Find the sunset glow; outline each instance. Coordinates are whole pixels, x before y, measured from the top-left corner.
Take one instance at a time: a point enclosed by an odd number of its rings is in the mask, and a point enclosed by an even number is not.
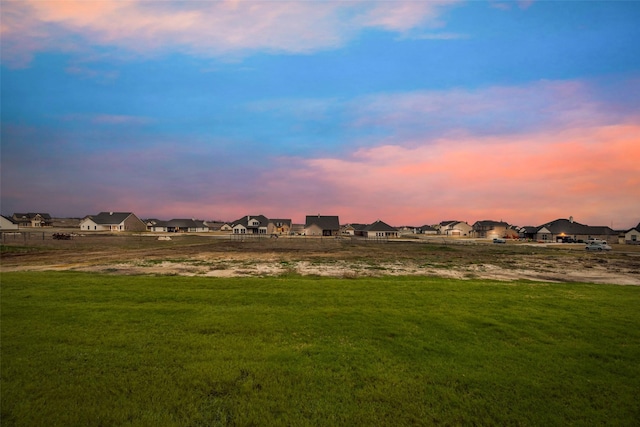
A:
[[[626,229],[640,223],[640,56],[636,54],[640,31],[640,2],[341,2],[219,1],[215,2],[79,1],[2,1],[1,213],[47,212],[54,216],[81,217],[103,211],[131,211],[142,218],[190,218],[232,220],[251,213],[301,222],[310,214],[339,215],[342,223],[384,221],[395,226],[432,224],[445,220],[503,220],[515,225],[537,225],[572,216],[580,223]]]

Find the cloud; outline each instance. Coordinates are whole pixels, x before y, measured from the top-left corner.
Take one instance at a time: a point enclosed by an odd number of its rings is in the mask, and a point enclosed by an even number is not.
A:
[[[525,10],[529,8],[534,2],[534,0],[494,0],[490,1],[490,6],[496,9],[507,10],[511,10],[513,5],[517,5],[520,9]]]
[[[63,121],[70,121],[87,122],[93,124],[116,125],[139,125],[151,123],[154,121],[148,117],[127,115],[107,114],[84,114],[74,113],[72,114],[67,114],[56,117]]]
[[[121,115],[99,114],[91,118],[92,123],[101,124],[145,124],[151,121],[149,118],[137,116]]]
[[[571,81],[550,81],[542,80],[519,86],[495,86],[473,89],[454,89],[438,91],[416,91],[401,93],[382,93],[364,96],[352,101],[347,109],[352,112],[352,127],[370,130],[375,128],[386,130],[389,135],[399,136],[406,141],[422,136],[437,137],[460,133],[486,135],[509,134],[529,132],[542,128],[564,128],[590,125],[594,123],[605,124],[625,122],[640,113],[638,108],[618,105],[621,99],[608,99],[602,94],[597,82],[575,80]],[[626,79],[625,91],[637,91],[638,82]]]
[[[150,55],[176,51],[203,56],[239,56],[258,51],[296,53],[307,53],[339,47],[368,28],[401,33],[424,26],[439,27],[445,25],[438,19],[450,1],[430,2],[330,2],[240,1],[193,2],[167,1],[160,2],[107,0],[91,2],[80,0],[61,0],[55,1],[26,0],[3,2],[2,39],[3,60],[17,66],[27,66],[34,53],[46,50],[54,50],[86,53],[94,46],[110,46],[139,55]]]
[[[560,132],[537,132],[524,135],[448,138],[411,144],[413,146],[391,145],[360,149],[343,158],[294,159],[296,166],[288,170],[282,169],[267,178],[270,184],[286,182],[293,184],[292,193],[316,198],[314,206],[322,206],[325,211],[344,212],[347,221],[363,220],[363,211],[391,223],[400,224],[420,218],[425,222],[437,222],[446,218],[474,221],[482,219],[502,219],[522,225],[537,225],[543,221],[572,215],[583,222],[595,225],[608,225],[613,219],[631,224],[637,220],[640,202],[632,197],[640,186],[640,166],[636,163],[640,155],[640,125],[628,124],[567,129]]]

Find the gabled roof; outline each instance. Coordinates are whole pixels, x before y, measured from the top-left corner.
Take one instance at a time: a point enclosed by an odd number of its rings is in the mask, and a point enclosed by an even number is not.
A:
[[[424,225],[418,228],[423,231],[438,231],[435,228],[429,225]]]
[[[331,216],[311,215],[306,216],[305,228],[315,225],[324,230],[339,230],[340,226],[338,216]]]
[[[147,224],[153,227],[166,227],[168,221],[161,220],[157,219],[150,219],[144,222]]]
[[[255,226],[249,226],[249,222],[252,218],[260,222],[258,227],[265,227],[268,225],[269,221],[265,216],[261,215],[249,215],[241,218],[233,222],[231,225],[233,227],[240,225],[244,226],[246,228],[255,228]]]
[[[345,228],[349,227],[353,229],[355,231],[364,231],[367,226],[367,224],[353,223],[346,225]]]
[[[376,231],[385,232],[390,231],[397,232],[397,229],[391,226],[380,220],[377,220],[377,221],[365,227],[364,231]]]
[[[206,223],[209,227],[211,229],[217,230],[221,229],[224,225],[229,225],[230,227],[230,223],[226,222],[218,221],[206,221]]]
[[[184,228],[207,228],[207,227],[202,220],[188,219],[173,219],[166,222],[162,225],[167,227]]]
[[[640,232],[640,222],[637,226],[628,230],[627,229],[625,233],[628,232],[635,231],[633,230]]]
[[[14,218],[27,219],[34,219],[38,214],[41,218],[50,220],[51,218],[50,214],[46,213],[37,213],[32,212],[28,213],[14,213],[13,216]]]
[[[134,214],[131,212],[102,212],[97,215],[89,216],[92,221],[97,224],[112,225],[116,225],[121,223],[126,220],[130,216]]]
[[[569,235],[616,235],[617,233],[608,226],[590,226],[566,219],[557,219],[555,220],[540,226],[537,229],[538,233],[542,228],[546,228],[551,234],[556,234],[558,235],[563,233]]]
[[[11,217],[3,216],[5,215],[0,215],[1,216],[8,221],[13,224],[17,224],[16,223]]]
[[[531,226],[522,226],[524,227],[520,227],[520,231],[527,234],[535,234],[540,228],[541,227]]]
[[[290,219],[269,219],[269,222],[274,224],[281,223],[285,225],[291,226],[292,220]]]
[[[508,223],[501,221],[487,220],[483,220],[481,221],[476,221],[473,226],[476,227],[508,227],[509,225]]]
[[[446,228],[453,229],[459,224],[464,224],[470,227],[471,227],[469,224],[464,221],[444,221],[440,223],[440,227],[441,229]]]

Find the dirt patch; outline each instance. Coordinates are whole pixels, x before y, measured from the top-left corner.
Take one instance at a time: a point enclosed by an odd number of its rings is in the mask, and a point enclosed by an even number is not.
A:
[[[234,240],[230,237],[173,235],[171,240],[158,240],[158,236],[142,234],[102,235],[76,235],[71,241],[59,241],[38,235],[35,239],[17,238],[3,241],[1,264],[2,271],[56,271],[65,270],[125,274],[203,276],[210,277],[230,277],[308,275],[335,277],[430,276],[461,279],[526,280],[553,282],[578,282],[629,285],[640,285],[640,248],[621,245],[614,246],[614,250],[606,253],[587,253],[582,245],[548,245],[517,243],[494,245],[485,241],[426,240],[374,242],[346,239],[295,238]]]

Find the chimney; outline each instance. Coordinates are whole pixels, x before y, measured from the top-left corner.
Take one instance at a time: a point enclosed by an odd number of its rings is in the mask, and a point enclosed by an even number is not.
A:
[[[570,223],[573,223],[574,221],[573,216],[570,216],[569,219]]]
[[[113,212],[109,212],[109,215],[113,215]]]

